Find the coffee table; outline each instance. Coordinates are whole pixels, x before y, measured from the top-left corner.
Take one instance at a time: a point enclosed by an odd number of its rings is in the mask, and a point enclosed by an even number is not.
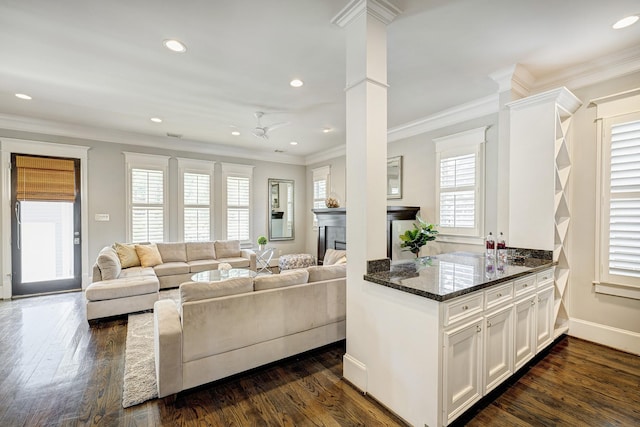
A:
[[[202,272],[196,273],[191,276],[191,280],[195,282],[212,282],[225,280],[230,278],[247,277],[253,278],[257,276],[256,272],[248,269],[242,268],[233,268],[229,270],[207,270]]]

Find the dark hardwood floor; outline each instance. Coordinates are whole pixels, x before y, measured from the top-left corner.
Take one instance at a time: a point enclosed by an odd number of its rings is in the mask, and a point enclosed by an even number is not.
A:
[[[363,395],[341,379],[343,344],[337,344],[218,382],[179,394],[175,400],[158,399],[127,409],[121,407],[127,317],[88,324],[85,317],[81,292],[0,302],[0,426],[74,426],[78,425],[125,426],[192,425],[205,426],[352,426],[403,425],[402,421],[371,399]],[[495,400],[475,415],[468,424],[473,426],[640,425],[640,358],[573,338],[567,338],[556,345],[549,354]]]

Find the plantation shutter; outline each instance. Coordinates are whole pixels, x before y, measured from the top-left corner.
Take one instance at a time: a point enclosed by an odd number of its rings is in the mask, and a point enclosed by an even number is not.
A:
[[[210,175],[206,174],[188,173],[184,173],[184,241],[210,241]]]
[[[466,154],[457,156],[441,158],[440,165],[440,226],[444,227],[461,228],[475,228],[476,209],[475,193],[476,195],[476,154]]]
[[[164,175],[162,170],[138,169],[131,169],[132,207],[132,238],[134,242],[162,242],[164,238]]]
[[[619,275],[640,278],[640,121],[612,125],[611,130],[609,222],[609,274]]]
[[[75,169],[75,164],[74,160],[48,158],[44,157],[16,156],[17,178],[16,192],[17,191],[16,199],[22,201],[75,201],[76,196]]]
[[[249,241],[250,238],[249,233],[250,226],[249,222],[250,196],[250,178],[239,176],[227,176],[227,239],[245,241]]]

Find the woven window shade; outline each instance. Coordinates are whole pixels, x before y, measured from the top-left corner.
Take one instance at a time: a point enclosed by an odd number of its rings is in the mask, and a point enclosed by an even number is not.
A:
[[[75,201],[76,194],[75,181],[75,166],[73,160],[57,159],[36,157],[20,156],[16,156],[17,178],[17,200],[26,201]]]

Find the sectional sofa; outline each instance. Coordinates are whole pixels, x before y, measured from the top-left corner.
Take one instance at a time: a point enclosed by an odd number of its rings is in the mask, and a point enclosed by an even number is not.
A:
[[[194,273],[217,268],[220,262],[231,264],[234,268],[246,268],[256,271],[256,255],[251,249],[241,249],[239,240],[225,240],[227,241],[163,243],[151,244],[126,244],[116,243],[101,250],[93,267],[93,281],[85,290],[86,307],[88,320],[151,309],[158,298],[159,289],[175,287],[189,280]]]
[[[158,396],[163,397],[343,339],[346,335],[346,264],[310,266],[304,269],[287,270],[275,275],[260,275],[254,278],[235,278],[220,282],[203,283],[188,282],[179,286],[180,301],[160,300],[154,304],[154,343]]]

